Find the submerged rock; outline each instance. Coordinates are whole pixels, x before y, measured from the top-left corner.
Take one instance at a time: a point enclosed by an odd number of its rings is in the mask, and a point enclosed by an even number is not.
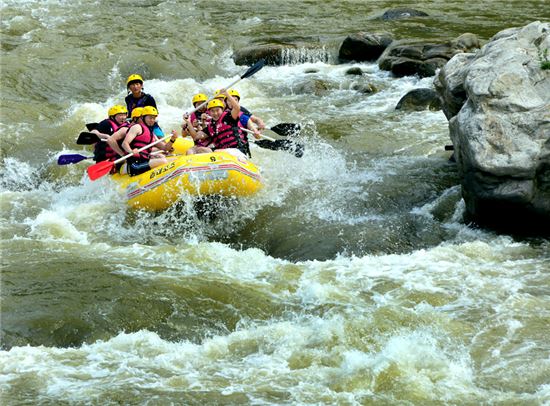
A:
[[[351,67],[344,73],[347,75],[354,75],[359,76],[363,75],[363,72],[361,68],[359,67]]]
[[[402,97],[396,106],[396,110],[417,111],[428,109],[433,110],[441,110],[441,102],[437,93],[433,89],[427,88],[420,88],[418,89],[414,89],[410,91]]]
[[[421,17],[430,16],[426,13],[415,9],[409,8],[396,8],[394,9],[390,9],[385,12],[380,18],[387,21],[392,20],[408,18],[415,17]]]
[[[537,233],[550,236],[550,71],[542,68],[539,54],[550,47],[550,23],[534,22],[524,27],[505,30],[497,34],[477,53],[456,55],[446,64],[433,82],[443,102],[443,109],[449,121],[450,135],[454,145],[455,156],[462,179],[462,195],[465,201],[467,218],[479,224],[507,232]]]

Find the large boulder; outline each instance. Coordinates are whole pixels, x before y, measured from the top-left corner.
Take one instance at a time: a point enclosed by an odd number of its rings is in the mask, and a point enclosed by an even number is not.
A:
[[[279,65],[321,61],[326,63],[329,59],[329,52],[322,46],[315,44],[303,44],[299,45],[293,44],[264,44],[262,45],[254,45],[237,50],[233,53],[232,58],[237,65],[251,65],[263,58],[268,65]]]
[[[443,102],[445,113],[449,119],[450,136],[454,144],[455,156],[462,179],[462,194],[465,201],[467,218],[479,224],[507,232],[538,233],[550,236],[550,71],[543,69],[539,54],[550,48],[550,23],[535,22],[521,28],[509,29],[496,34],[478,53],[456,55],[445,65],[433,83]]]
[[[446,43],[437,44],[431,43],[403,41],[395,41],[387,47],[377,62],[381,70],[390,70],[394,75],[399,77],[417,75],[421,77],[425,77],[434,76],[437,69],[442,67],[455,55],[459,53],[469,52],[474,49],[479,47],[479,41],[474,34],[466,33],[455,39]]]
[[[238,65],[252,65],[261,59],[265,60],[266,64],[271,65],[281,65],[283,58],[283,49],[294,48],[294,45],[268,44],[266,45],[258,45],[246,47],[238,50],[233,53],[233,60]]]
[[[392,34],[385,32],[379,33],[359,32],[358,33],[347,36],[340,47],[338,56],[339,60],[343,62],[352,60],[357,61],[376,61],[387,47],[393,40]]]

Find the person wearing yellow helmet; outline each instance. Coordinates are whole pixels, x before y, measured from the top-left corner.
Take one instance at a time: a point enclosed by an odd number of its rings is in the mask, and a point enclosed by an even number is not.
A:
[[[114,105],[107,110],[108,118],[101,121],[96,128],[92,129],[91,132],[97,134],[101,141],[96,143],[94,147],[94,160],[98,162],[106,160],[110,160],[116,156],[115,152],[105,141],[109,139],[118,129],[124,126],[127,115],[127,110],[125,106],[119,105]]]
[[[152,95],[147,94],[143,90],[143,86],[144,82],[142,77],[138,74],[133,74],[128,77],[126,82],[128,93],[125,99],[127,109],[129,114],[131,114],[132,110],[137,107],[153,106],[153,107],[157,108],[156,102]]]
[[[188,126],[191,135],[195,141],[208,139],[212,142],[209,145],[210,149],[237,149],[250,157],[250,152],[247,138],[239,126],[240,108],[238,101],[224,89],[218,93],[225,95],[232,107],[231,110],[226,110],[223,101],[219,98],[215,98],[207,104],[208,113],[211,117],[206,126],[203,130],[196,131],[189,121]]]
[[[137,123],[142,114],[143,107],[138,107],[133,109],[131,116],[131,121],[124,124],[116,131],[106,140],[107,144],[118,156],[117,158],[126,155],[121,145],[129,129],[133,124]],[[122,163],[116,165],[118,170],[122,164]]]
[[[248,109],[241,105],[240,109],[243,114],[241,116],[241,124],[245,127],[252,127],[254,126],[248,126],[249,119],[259,130],[265,129],[265,124],[263,120],[259,117],[250,112]],[[239,92],[235,89],[229,89],[228,93],[236,100],[240,103],[241,99]],[[229,104],[228,102],[228,108],[232,108]]]
[[[189,117],[190,121],[195,128],[198,128],[206,118],[207,118],[205,114],[207,110],[206,103],[208,99],[207,95],[202,93],[198,93],[193,96],[192,101],[194,108],[199,110],[194,111]],[[187,131],[185,122],[182,127],[185,133]],[[185,121],[187,117],[184,117]]]
[[[190,115],[186,113],[183,117],[182,130],[182,136],[192,136],[188,128],[192,126],[196,132],[203,129],[206,121],[210,118],[207,113],[207,107],[208,95],[201,93],[196,93],[192,99],[192,104],[196,110],[192,113]],[[186,151],[187,155],[202,153],[212,152],[212,150],[208,148],[209,140],[205,138],[206,139],[194,139],[195,145]]]
[[[128,153],[133,153],[133,157],[127,159],[125,172],[132,176],[138,175],[151,169],[165,164],[169,161],[162,155],[155,156],[154,159],[151,155],[153,148],[157,148],[167,151],[171,150],[172,146],[175,141],[175,133],[168,142],[160,142],[153,147],[150,147],[140,152],[137,150],[158,140],[154,133],[154,127],[158,116],[158,112],[156,108],[152,106],[144,106],[141,112],[141,116],[137,118],[137,122],[130,127],[122,143],[122,148]]]

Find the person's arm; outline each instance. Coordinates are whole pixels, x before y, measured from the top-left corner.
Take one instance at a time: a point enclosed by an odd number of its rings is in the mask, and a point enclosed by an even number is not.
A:
[[[143,131],[140,125],[133,125],[128,131],[122,143],[122,147],[126,152],[127,153],[133,153],[134,157],[138,157],[139,153],[137,148],[132,149],[130,145],[130,143],[134,140],[136,136],[140,135]]]
[[[203,130],[196,130],[187,119],[187,128],[193,140],[196,142],[200,140],[207,139],[209,136],[207,127]]]
[[[176,130],[172,130],[171,132],[172,136],[167,143],[163,141],[156,144],[156,147],[165,151],[169,152],[173,148],[173,144],[174,144],[178,136]]]
[[[224,90],[223,92],[226,96],[228,100],[229,100],[232,107],[231,111],[231,115],[234,119],[238,121],[239,120],[240,106],[238,100],[234,98],[231,94],[229,94],[228,90]]]
[[[258,127],[258,129],[262,130],[265,129],[265,124],[263,120],[257,116],[255,115],[251,115],[250,118],[250,120],[254,122]]]
[[[254,124],[252,121],[253,120],[248,120],[247,127],[248,129],[253,131],[254,132],[254,136],[256,139],[260,139],[261,138],[261,134],[259,130]]]
[[[111,136],[107,139],[107,143],[119,156],[123,156],[126,155],[124,151],[119,147],[118,141],[124,138],[128,131],[128,127],[123,127],[118,130]]]
[[[103,120],[105,121],[100,122],[96,128],[90,131],[93,133],[98,135],[101,139],[106,140],[108,139],[112,131],[110,124],[107,124],[107,120]]]

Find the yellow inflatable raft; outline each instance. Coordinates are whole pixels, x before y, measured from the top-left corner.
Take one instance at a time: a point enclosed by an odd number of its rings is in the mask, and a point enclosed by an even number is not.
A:
[[[255,165],[246,159],[231,154],[222,150],[206,154],[185,155],[185,151],[194,145],[192,140],[179,138],[174,145],[175,159],[164,166],[157,167],[139,175],[131,177],[127,175],[115,174],[111,177],[120,185],[126,196],[129,205],[134,208],[155,211],[166,209],[176,202],[183,193],[195,195],[249,196],[257,192],[262,186],[262,181],[259,170]]]

